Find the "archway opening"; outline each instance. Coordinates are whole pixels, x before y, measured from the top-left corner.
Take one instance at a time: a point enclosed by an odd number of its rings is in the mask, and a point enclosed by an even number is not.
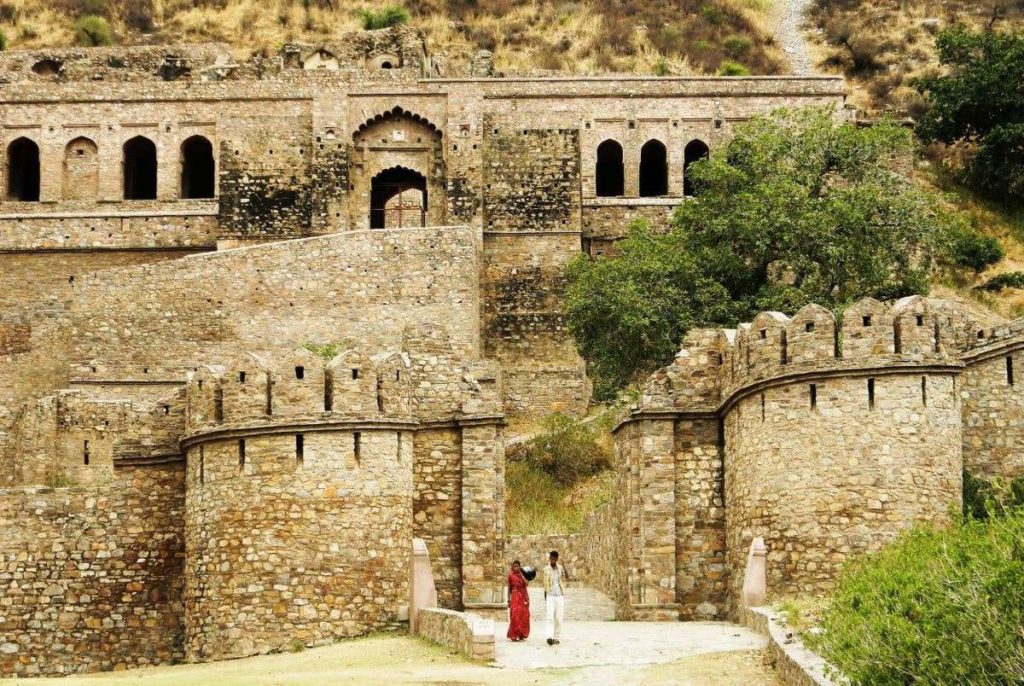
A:
[[[40,189],[40,170],[39,149],[36,143],[27,138],[22,137],[15,140],[7,147],[7,196],[8,200],[27,201],[38,201]]]
[[[79,200],[96,199],[98,192],[98,149],[96,143],[87,137],[78,137],[69,142],[65,147],[63,175],[63,199],[68,200]]]
[[[684,196],[692,196],[696,195],[696,190],[689,176],[689,169],[692,164],[700,160],[708,158],[710,153],[708,145],[700,140],[694,140],[687,144],[684,150],[684,165],[683,170],[684,192]]]
[[[644,197],[654,197],[668,195],[668,180],[667,153],[665,145],[653,138],[641,147],[641,156],[639,168],[639,196]]]
[[[196,135],[186,139],[181,145],[181,170],[180,189],[181,197],[186,199],[207,198],[214,198],[215,168],[212,143],[203,136]]]
[[[123,196],[125,200],[146,199],[155,199],[157,184],[157,156],[155,144],[150,140],[142,136],[137,136],[127,141],[123,147]]]
[[[624,181],[623,152],[622,147],[617,141],[609,139],[601,143],[597,149],[597,157],[595,173],[595,185],[596,195],[600,197],[607,197],[620,196],[624,194]]]
[[[387,228],[418,227],[425,226],[427,198],[426,178],[417,172],[403,167],[393,167],[382,172],[373,178],[371,191],[370,228],[378,229]]]

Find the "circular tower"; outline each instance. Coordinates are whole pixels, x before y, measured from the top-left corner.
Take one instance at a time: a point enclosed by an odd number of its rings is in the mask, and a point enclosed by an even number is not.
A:
[[[412,548],[413,424],[408,412],[407,371],[401,356],[372,361],[349,353],[328,364],[305,349],[267,362],[252,354],[227,361],[222,368],[201,368],[189,382],[186,439],[186,654],[191,661],[223,659],[324,643],[382,628],[396,622],[407,609],[409,560]]]

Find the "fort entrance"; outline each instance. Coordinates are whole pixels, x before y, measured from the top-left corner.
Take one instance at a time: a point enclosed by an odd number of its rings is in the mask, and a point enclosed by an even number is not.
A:
[[[370,229],[424,227],[426,223],[427,189],[425,176],[417,172],[403,167],[393,167],[382,172],[372,179],[370,214]]]

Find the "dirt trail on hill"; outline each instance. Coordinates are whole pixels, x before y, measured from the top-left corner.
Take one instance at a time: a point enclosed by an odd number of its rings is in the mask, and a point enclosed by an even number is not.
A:
[[[804,76],[816,73],[815,64],[816,60],[812,46],[804,27],[807,22],[807,14],[814,0],[773,0],[773,24],[776,40],[783,51],[790,66],[790,74]]]

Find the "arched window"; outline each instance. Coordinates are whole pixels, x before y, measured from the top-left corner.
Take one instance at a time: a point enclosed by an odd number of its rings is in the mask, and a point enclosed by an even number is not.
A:
[[[665,145],[653,138],[641,147],[641,156],[639,168],[639,196],[644,197],[654,197],[668,195],[668,180],[667,153]]]
[[[206,137],[196,135],[186,139],[181,145],[181,168],[180,191],[181,197],[186,199],[197,198],[214,198],[215,167],[212,144]]]
[[[123,147],[123,196],[125,200],[140,199],[155,199],[157,182],[157,156],[155,143],[140,135],[127,141]]]
[[[95,199],[98,194],[98,149],[96,143],[87,137],[78,137],[69,142],[64,151],[62,195],[64,200],[76,200]]]
[[[601,143],[597,149],[597,158],[595,172],[595,181],[596,195],[602,197],[619,196],[623,195],[624,189],[623,148],[617,141],[609,139]]]
[[[412,170],[401,167],[393,167],[378,174],[372,181],[370,219],[370,228],[386,228],[419,227],[425,226],[427,199],[426,180],[424,176]]]
[[[683,170],[684,192],[684,196],[691,196],[695,195],[695,190],[690,180],[688,172],[691,165],[695,162],[709,157],[709,147],[704,142],[695,139],[686,145],[684,152],[684,165]]]
[[[40,162],[38,145],[28,138],[20,137],[10,143],[7,149],[6,169],[7,173],[7,196],[8,200],[25,201],[38,201],[40,190]]]

